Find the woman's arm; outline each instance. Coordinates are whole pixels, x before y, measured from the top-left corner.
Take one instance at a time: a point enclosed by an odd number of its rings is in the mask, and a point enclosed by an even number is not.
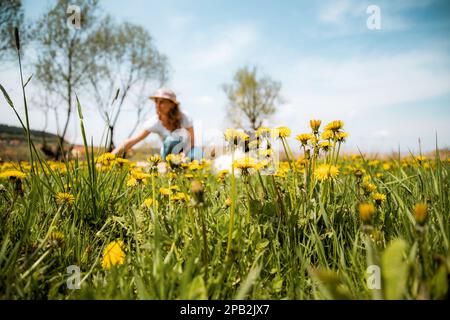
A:
[[[121,152],[125,152],[130,149],[134,145],[142,140],[150,134],[150,132],[146,130],[144,130],[132,137],[126,140],[110,153],[117,154]]]

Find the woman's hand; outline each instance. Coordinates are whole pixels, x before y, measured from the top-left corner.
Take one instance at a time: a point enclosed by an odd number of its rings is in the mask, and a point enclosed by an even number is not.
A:
[[[126,140],[120,145],[111,152],[113,154],[117,154],[123,151],[124,152],[128,151],[129,149],[142,140],[150,134],[150,132],[146,130],[144,130],[132,137]]]

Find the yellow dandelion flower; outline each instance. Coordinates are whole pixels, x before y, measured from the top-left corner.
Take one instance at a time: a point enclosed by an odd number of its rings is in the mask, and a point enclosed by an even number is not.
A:
[[[336,132],[341,129],[344,125],[344,122],[340,120],[336,120],[331,122],[326,125],[325,130],[330,130],[334,132]]]
[[[319,146],[322,150],[327,151],[331,149],[332,148],[332,144],[328,141],[323,141],[319,143]]]
[[[152,198],[147,198],[143,201],[143,205],[141,206],[147,207],[145,208],[150,209],[153,205],[154,203],[157,207],[158,206],[158,202]]]
[[[115,159],[116,159],[116,155],[111,153],[104,153],[96,159],[96,162],[104,166],[108,166],[112,165]]]
[[[224,169],[224,170],[219,171],[218,176],[220,179],[224,179],[226,175],[230,174],[229,173],[229,170],[228,169]]]
[[[175,194],[171,197],[172,201],[182,202],[186,202],[189,201],[190,197],[185,193],[181,192],[179,192]]]
[[[333,131],[329,130],[325,130],[321,135],[321,139],[325,140],[329,140],[333,138],[334,136],[334,135]]]
[[[333,165],[323,164],[319,166],[318,166],[314,172],[314,176],[320,181],[322,181],[334,179],[338,176],[339,172],[339,169],[335,166]]]
[[[56,194],[55,198],[58,205],[66,205],[64,204],[70,205],[74,203],[75,202],[75,198],[72,194],[68,193],[60,192]]]
[[[145,184],[147,183],[147,179],[152,176],[151,175],[147,173],[135,170],[132,170],[130,174],[132,178],[134,178],[135,179],[137,183],[141,184]]]
[[[116,160],[115,158],[114,164],[121,168],[124,167],[128,166],[130,164],[130,160],[121,158],[117,158]]]
[[[361,185],[363,189],[366,194],[369,194],[376,190],[376,186],[374,184],[367,182],[365,182]]]
[[[310,120],[310,126],[314,134],[318,134],[319,129],[322,121],[320,120]]]
[[[168,196],[172,194],[173,193],[171,189],[167,188],[165,188],[161,187],[160,189],[160,193],[165,196]]]
[[[4,179],[19,180],[24,179],[26,176],[26,174],[21,171],[15,170],[10,170],[0,173],[0,179]]]
[[[272,132],[272,136],[275,138],[286,138],[290,136],[291,134],[291,129],[285,126],[275,128]]]
[[[257,163],[255,159],[250,157],[246,157],[241,159],[235,160],[233,164],[235,168],[239,169],[243,171],[243,173],[248,171],[249,169],[253,169],[257,167]]]
[[[345,142],[345,141],[348,137],[348,133],[346,132],[337,132],[335,137],[336,141],[341,142]]]
[[[132,177],[128,179],[126,184],[128,188],[129,187],[134,187],[138,185],[138,181],[134,178]]]
[[[249,136],[243,132],[232,128],[230,128],[225,131],[224,136],[225,141],[226,141],[233,145],[237,146],[241,142],[249,140]]]
[[[158,154],[154,154],[156,155],[153,155],[147,158],[148,163],[149,162],[152,167],[157,167],[158,165],[162,160],[161,156]]]
[[[268,127],[259,127],[256,131],[255,133],[256,137],[266,138],[270,137],[271,131],[272,130]]]
[[[314,137],[312,134],[300,134],[296,136],[296,140],[300,141],[302,145],[306,145],[310,139]]]
[[[369,221],[373,216],[375,213],[375,207],[370,203],[363,203],[359,204],[359,215],[362,221],[365,222]]]
[[[414,208],[414,212],[413,213],[415,221],[419,224],[422,225],[424,224],[428,216],[428,208],[426,204],[424,203],[417,203]]]
[[[63,244],[64,240],[64,234],[58,231],[52,231],[50,234],[48,239],[50,243],[55,245],[60,246]]]
[[[193,161],[188,165],[188,169],[192,171],[199,170],[203,169],[202,168],[202,166],[197,162],[199,161],[195,160]]]
[[[379,205],[384,201],[386,200],[386,195],[381,193],[380,193],[377,192],[372,194],[372,198],[375,202],[378,206]]]
[[[119,240],[117,240],[112,242],[105,248],[103,252],[102,267],[106,270],[111,268],[112,266],[117,265],[121,265],[124,263],[125,259],[125,253],[123,249],[123,241]]]

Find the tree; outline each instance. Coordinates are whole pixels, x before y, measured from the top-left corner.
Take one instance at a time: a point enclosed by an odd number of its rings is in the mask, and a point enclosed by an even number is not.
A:
[[[21,0],[2,0],[0,7],[0,61],[7,57],[15,53],[14,27],[20,28],[21,39],[22,44],[24,39],[23,35],[26,34],[23,30],[23,16],[22,5]]]
[[[167,68],[167,58],[158,52],[152,43],[152,39],[147,30],[140,26],[127,22],[119,25],[115,24],[111,17],[107,17],[102,21],[100,26],[94,35],[91,49],[92,55],[98,57],[96,65],[89,74],[90,88],[96,100],[98,110],[108,128],[108,143],[107,148],[110,152],[114,147],[114,130],[122,110],[125,101],[131,101],[131,105],[135,106],[137,120],[132,131],[136,129],[145,112],[145,108],[148,102],[149,93],[154,91],[154,86],[160,86],[165,83],[168,75]]]
[[[222,87],[227,96],[229,104],[227,110],[228,116],[233,124],[238,127],[255,130],[261,126],[265,118],[275,113],[277,104],[282,102],[282,98],[280,97],[281,83],[273,80],[267,76],[258,79],[256,66],[251,70],[247,66],[238,69],[234,76],[232,84],[224,84]]]
[[[57,157],[61,156],[64,151],[65,138],[73,109],[76,92],[81,92],[89,82],[89,75],[96,66],[96,57],[92,53],[90,45],[99,20],[98,11],[98,0],[86,0],[80,7],[81,19],[79,28],[68,25],[68,18],[67,11],[70,5],[69,0],[58,0],[55,6],[43,15],[36,23],[32,33],[32,37],[36,45],[37,62],[35,63],[36,79],[44,90],[60,97],[65,103],[59,107],[65,107],[62,130],[57,132],[60,146]]]

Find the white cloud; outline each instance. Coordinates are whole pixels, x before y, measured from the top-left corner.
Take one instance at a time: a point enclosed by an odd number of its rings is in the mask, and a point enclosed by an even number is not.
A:
[[[216,67],[225,67],[237,59],[242,57],[257,41],[258,37],[258,32],[254,26],[245,24],[238,25],[222,26],[218,32],[210,32],[215,35],[211,38],[211,34],[207,33],[202,35],[200,39],[200,43],[195,48],[190,56],[191,63],[194,68],[202,69]]]

